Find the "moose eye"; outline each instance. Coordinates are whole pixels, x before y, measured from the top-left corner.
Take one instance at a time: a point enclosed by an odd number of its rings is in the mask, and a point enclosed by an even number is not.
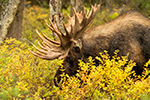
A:
[[[74,47],[75,52],[80,52],[80,48],[76,46],[77,47]]]

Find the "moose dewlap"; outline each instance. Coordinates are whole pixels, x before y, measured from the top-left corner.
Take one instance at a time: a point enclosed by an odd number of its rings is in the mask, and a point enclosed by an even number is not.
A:
[[[150,20],[141,14],[135,11],[130,11],[123,14],[111,21],[102,25],[86,30],[88,26],[92,21],[99,10],[100,6],[101,5],[96,5],[92,6],[91,11],[86,13],[85,8],[83,12],[79,13],[74,10],[74,14],[71,18],[68,14],[68,24],[63,24],[65,31],[64,33],[60,31],[58,25],[57,26],[57,30],[54,25],[50,20],[50,27],[48,24],[48,26],[52,31],[56,33],[59,38],[59,41],[55,41],[47,37],[45,34],[37,32],[42,41],[39,45],[42,48],[40,49],[35,46],[34,46],[37,50],[39,52],[35,52],[31,51],[34,55],[40,58],[49,60],[58,59],[64,59],[63,66],[64,72],[65,73],[71,76],[76,74],[78,69],[78,60],[80,59],[86,62],[88,57],[90,56],[94,57],[99,55],[99,52],[104,52],[102,51],[107,50],[110,55],[113,55],[113,52],[118,49],[120,51],[118,55],[123,56],[129,53],[129,59],[134,61],[138,64],[133,69],[137,74],[141,74],[143,70],[143,66],[145,62],[149,60],[150,54]],[[61,77],[60,74],[64,73],[63,72],[59,68],[55,76],[55,78],[56,76],[58,83]]]

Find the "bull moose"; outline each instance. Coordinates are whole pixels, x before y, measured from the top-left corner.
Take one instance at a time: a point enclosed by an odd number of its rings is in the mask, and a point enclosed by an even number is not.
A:
[[[82,13],[76,12],[74,8],[74,14],[71,18],[67,13],[68,19],[68,24],[63,24],[65,32],[60,31],[58,24],[56,28],[50,19],[50,25],[47,26],[52,30],[52,31],[56,33],[59,38],[59,40],[53,40],[47,37],[44,33],[40,32],[40,34],[37,30],[37,33],[42,40],[42,42],[38,43],[41,49],[37,48],[34,44],[33,46],[40,52],[35,52],[31,51],[33,55],[34,55],[40,58],[48,60],[59,59],[64,59],[63,65],[63,69],[66,69],[62,72],[59,67],[55,76],[56,77],[58,82],[59,82],[61,78],[60,74],[65,73],[71,76],[76,74],[78,69],[78,60],[80,59],[85,62],[89,61],[87,59],[89,56],[94,57],[99,55],[99,52],[104,52],[102,51],[107,50],[110,55],[113,55],[113,52],[118,49],[120,51],[118,55],[121,56],[125,55],[129,52],[129,59],[130,59],[136,62],[137,64],[133,69],[137,74],[141,74],[143,70],[143,66],[145,62],[149,60],[150,54],[150,20],[144,16],[140,13],[135,11],[129,11],[119,16],[113,20],[102,25],[96,26],[97,27],[87,29],[99,10],[100,6],[101,5],[96,5],[92,6],[91,10],[86,12],[85,8]]]

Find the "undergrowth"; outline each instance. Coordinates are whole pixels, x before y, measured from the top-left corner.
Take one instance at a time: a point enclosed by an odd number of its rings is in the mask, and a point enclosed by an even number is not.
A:
[[[54,86],[53,83],[53,79],[58,65],[60,65],[61,61],[53,60],[55,61],[48,61],[39,59],[33,56],[29,51],[30,46],[25,43],[23,43],[14,39],[7,39],[0,47],[0,91],[0,99],[9,100],[30,98],[34,98],[36,100],[46,93],[48,91]]]
[[[149,70],[147,68],[150,62],[150,61],[145,64],[145,69],[142,76],[136,76],[135,72],[131,69],[137,64],[132,61],[128,59],[128,55],[120,57],[117,56],[118,51],[117,50],[114,52],[114,56],[110,57],[106,50],[95,58],[90,57],[88,58],[89,62],[85,63],[80,60],[79,62],[80,69],[76,75],[71,77],[62,73],[62,76],[66,76],[62,79],[63,81],[58,85],[61,87],[55,87],[53,82],[55,73],[59,66],[61,66],[62,61],[55,60],[49,61],[43,60],[33,56],[28,49],[32,49],[28,44],[18,41],[14,39],[7,39],[0,47],[0,100],[20,100],[24,99],[29,100],[41,100],[44,98],[48,100],[88,100],[99,100],[122,99],[126,100],[141,99],[145,100],[145,98],[150,99],[150,78],[144,78],[149,74]],[[96,67],[94,61],[95,59],[99,61],[99,65]],[[131,78],[131,74],[135,76],[136,78]],[[124,65],[126,67],[123,69]]]

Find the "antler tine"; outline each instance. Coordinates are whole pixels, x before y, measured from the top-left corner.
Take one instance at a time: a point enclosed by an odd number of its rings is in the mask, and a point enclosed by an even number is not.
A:
[[[38,35],[43,41],[43,43],[46,43],[44,44],[51,48],[57,48],[56,45],[53,44],[49,41],[43,37],[42,37],[38,31],[37,29],[36,31]]]
[[[94,8],[96,8],[96,2],[94,5]]]
[[[59,58],[61,55],[61,53],[51,53],[51,55],[46,55],[41,53],[35,52],[34,52],[30,50],[31,53],[36,56],[42,59],[51,60]]]
[[[90,12],[88,8],[87,11],[86,17],[88,17]]]
[[[76,12],[74,8],[75,16],[75,25],[78,25],[79,23],[79,18],[78,20],[79,13]]]
[[[80,28],[79,26],[80,26],[79,20],[78,17],[79,15],[74,8],[73,8],[75,19],[75,21],[74,28],[72,28],[73,34],[72,33],[73,37],[77,34],[74,34],[77,32],[73,32]]]
[[[51,25],[54,32],[56,32],[57,35],[61,37],[61,33],[58,31],[57,30],[54,25],[52,21],[49,19],[49,21]]]
[[[62,41],[61,32],[57,31],[57,30],[51,20],[49,18],[49,21],[51,25],[50,27],[47,23],[47,25],[48,27],[57,34],[60,40],[61,41]],[[51,26],[52,26],[52,27],[51,28]]]
[[[86,11],[85,7],[84,7],[82,15],[83,17],[81,24],[82,26],[84,24],[87,19],[86,15],[87,17],[86,12]]]
[[[61,37],[61,35],[54,31],[57,30],[52,27],[47,23],[46,22],[47,27],[51,30],[56,33],[59,38]]]
[[[63,23],[64,29],[66,33],[66,37],[68,35],[70,35],[69,31],[68,31],[66,26],[64,22]]]
[[[91,10],[87,16],[89,17],[93,15],[94,11],[94,7],[95,9],[96,5],[93,6],[92,4],[91,9]]]
[[[95,3],[94,7],[92,4],[91,10],[89,14],[87,16],[88,19],[91,20],[93,19],[93,16],[94,18],[100,6],[99,4],[97,7]]]
[[[36,52],[32,52],[34,51],[29,50],[32,54],[40,58],[44,58],[43,59],[45,58],[41,57],[42,54],[43,56],[43,54]]]
[[[68,18],[68,19],[72,19],[71,18],[67,12],[66,13],[66,14]]]
[[[40,49],[33,44],[32,44],[35,49],[42,53],[46,54],[46,51],[41,49]]]
[[[84,6],[83,13],[83,18],[85,18],[86,14],[85,15],[86,11],[85,7]]]
[[[49,42],[50,41],[48,41],[44,38],[42,37],[38,30],[36,30],[36,32],[40,38],[41,40]]]
[[[39,47],[45,50],[47,50],[47,48],[42,44],[38,41],[38,45],[41,46]]]
[[[79,26],[79,22],[78,17],[76,16],[78,16],[76,11],[74,7],[73,10],[75,18],[75,25],[77,25],[78,24]]]
[[[93,20],[93,16],[94,18],[97,13],[99,8],[100,8],[100,4],[96,5],[96,3],[92,8],[91,12],[93,13],[90,15]]]
[[[59,26],[57,22],[56,21],[56,25],[58,30],[61,34],[61,35],[65,36],[64,35]]]
[[[60,22],[60,18],[58,19],[59,18],[54,18],[54,22],[51,24],[53,24],[52,27],[56,30],[57,29],[57,31],[61,33],[58,34],[63,35],[64,35],[62,31],[61,31],[60,24],[57,24]],[[54,25],[55,24],[57,28],[55,28]],[[49,20],[51,21],[50,18]],[[48,23],[47,25],[49,26]],[[57,33],[56,32],[56,34],[57,34]]]
[[[40,33],[49,41],[57,45],[60,45],[60,42],[56,41],[53,40],[49,38],[42,32]]]
[[[99,9],[101,5],[99,3],[96,8],[96,3],[94,7],[94,9],[95,7],[97,11]]]
[[[82,11],[81,10],[79,14],[82,15]]]
[[[93,15],[94,11],[94,8],[92,4],[91,9],[89,12],[89,14],[88,12],[86,16],[88,20],[89,19],[91,19],[89,18]]]

